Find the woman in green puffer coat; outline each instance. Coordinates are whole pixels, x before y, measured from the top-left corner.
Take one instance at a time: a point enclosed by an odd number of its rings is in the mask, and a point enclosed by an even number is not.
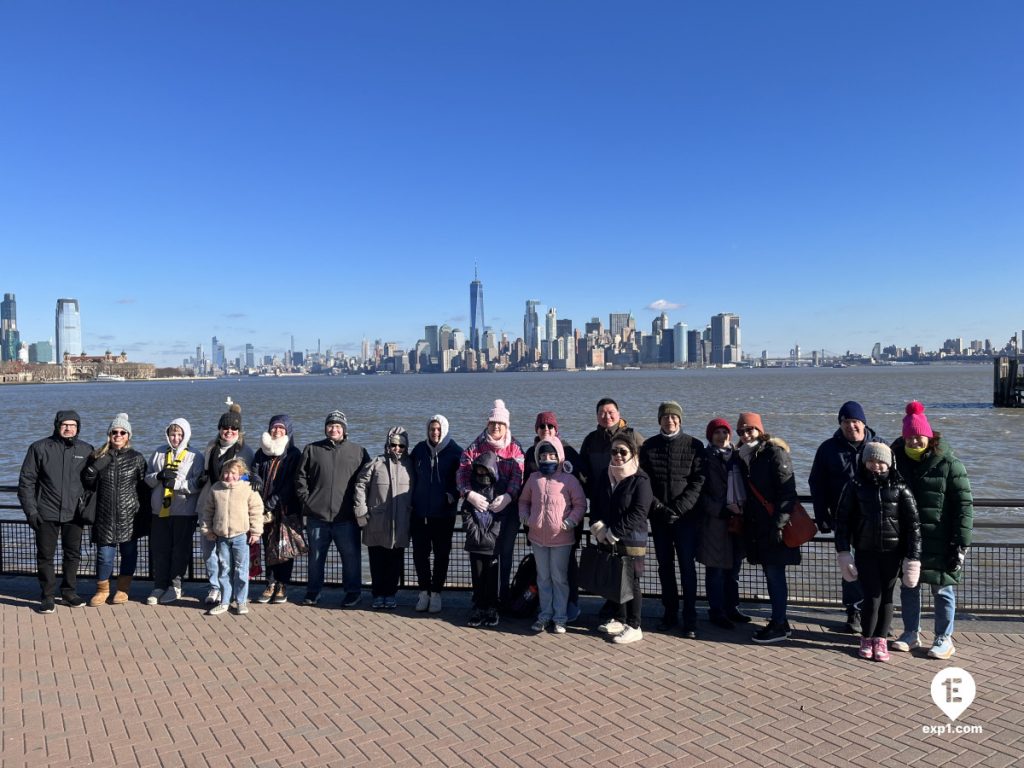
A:
[[[935,615],[935,635],[928,657],[948,660],[955,652],[952,637],[954,627],[955,607],[954,587],[962,578],[966,554],[971,542],[973,522],[973,498],[965,467],[930,426],[921,403],[914,401],[907,405],[902,434],[892,445],[895,463],[899,473],[906,481],[916,500],[920,522],[922,548],[920,583],[931,585]],[[901,587],[901,597],[904,632],[891,646],[892,650],[908,651],[921,646],[919,633],[921,607],[920,586],[913,588]]]

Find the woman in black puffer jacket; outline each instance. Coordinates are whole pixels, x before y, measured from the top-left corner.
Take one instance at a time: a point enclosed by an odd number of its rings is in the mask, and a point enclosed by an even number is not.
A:
[[[126,413],[118,413],[110,424],[107,442],[92,454],[83,472],[83,485],[96,493],[96,515],[91,537],[97,548],[97,591],[88,604],[94,608],[108,601],[112,604],[125,604],[137,562],[137,539],[148,533],[150,488],[145,483],[147,464],[142,454],[130,447],[131,426]],[[110,582],[118,549],[121,559],[116,591],[110,598]]]
[[[919,518],[915,498],[893,467],[892,451],[883,443],[871,441],[865,445],[857,477],[845,486],[838,505],[835,533],[836,560],[845,581],[859,580],[864,596],[861,608],[862,636],[859,653],[862,658],[885,662],[889,659],[887,640],[893,614],[893,594],[902,566],[903,582],[909,587],[916,586],[920,573],[921,541]],[[855,551],[855,558],[850,552],[851,546]]]

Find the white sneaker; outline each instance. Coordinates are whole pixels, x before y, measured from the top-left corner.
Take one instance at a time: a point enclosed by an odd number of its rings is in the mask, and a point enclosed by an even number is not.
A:
[[[221,591],[217,588],[211,587],[208,591],[207,595],[205,599],[205,604],[209,606],[214,606],[220,603],[221,599]]]
[[[565,634],[567,630],[565,625],[556,623],[555,622],[553,630],[555,634]]]
[[[157,588],[154,588],[149,595],[146,600],[146,605],[157,605],[165,593],[165,590]]]
[[[429,613],[439,613],[443,607],[441,592],[436,593],[430,593],[429,606]]]
[[[889,644],[889,651],[907,652],[922,647],[919,632],[903,632],[898,639]]]
[[[419,594],[418,600],[415,606],[415,611],[419,612],[423,612],[427,611],[431,601],[431,594],[426,591],[421,591]]]
[[[611,619],[606,622],[598,626],[598,631],[604,634],[616,636],[619,634],[625,629],[625,625],[616,619]]]
[[[623,631],[612,638],[612,642],[618,644],[626,644],[635,642],[641,640],[643,636],[641,628],[626,627]]]

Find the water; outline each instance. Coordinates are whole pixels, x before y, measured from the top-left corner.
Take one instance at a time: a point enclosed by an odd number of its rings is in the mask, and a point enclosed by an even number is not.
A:
[[[981,364],[890,367],[670,370],[480,374],[255,378],[224,378],[213,381],[167,381],[0,386],[0,410],[7,435],[0,445],[0,484],[15,484],[25,450],[31,442],[50,433],[56,410],[74,407],[82,416],[82,437],[98,445],[115,413],[127,411],[134,429],[133,444],[146,455],[165,445],[162,431],[172,418],[183,416],[193,425],[193,444],[202,449],[216,434],[216,423],[228,397],[242,406],[243,424],[250,443],[256,444],[271,415],[285,411],[293,417],[299,446],[322,437],[324,415],[338,407],[349,419],[350,437],[375,454],[380,452],[389,426],[405,425],[415,442],[424,438],[427,419],[438,411],[449,418],[453,437],[464,446],[483,430],[493,399],[500,396],[512,411],[511,433],[525,443],[532,442],[534,416],[543,409],[557,412],[562,436],[576,447],[595,424],[595,403],[604,396],[614,397],[627,421],[644,435],[655,434],[657,406],[663,400],[674,399],[684,407],[683,429],[703,439],[705,424],[719,415],[734,423],[740,410],[759,411],[767,431],[785,439],[792,449],[799,492],[808,493],[806,481],[817,446],[834,432],[840,403],[851,398],[863,403],[871,426],[888,441],[899,435],[905,402],[919,398],[926,406],[926,416],[965,464],[977,497],[1024,498],[1024,486],[1018,471],[1022,452],[1016,435],[1024,431],[1024,411],[992,408],[992,368]],[[1024,509],[980,511],[994,519],[1024,520]]]

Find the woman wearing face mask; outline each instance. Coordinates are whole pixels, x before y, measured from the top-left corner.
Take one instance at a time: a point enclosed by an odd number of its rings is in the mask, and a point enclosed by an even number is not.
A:
[[[595,488],[591,498],[590,516],[592,537],[629,559],[632,566],[632,598],[624,603],[612,603],[615,615],[597,628],[617,644],[627,644],[641,640],[642,593],[640,584],[646,551],[648,516],[654,498],[649,477],[640,469],[635,438],[631,432],[624,430],[613,436],[610,447],[610,463],[605,473],[595,479]]]
[[[787,547],[781,533],[789,520],[791,507],[797,500],[796,485],[788,445],[782,440],[765,433],[760,415],[752,412],[740,413],[736,429],[741,441],[739,452],[740,463],[746,482],[746,500],[744,504],[744,543],[748,562],[762,567],[767,583],[772,615],[768,624],[753,635],[753,641],[760,644],[780,642],[790,637],[791,631],[787,618],[788,590],[786,567],[801,563],[800,547]]]
[[[914,401],[907,405],[901,436],[891,445],[896,468],[906,481],[917,503],[921,532],[921,567],[920,582],[930,586],[934,598],[935,626],[933,644],[927,655],[932,658],[948,659],[956,652],[952,640],[955,615],[955,585],[961,581],[967,551],[972,539],[973,519],[973,496],[965,468],[952,450],[930,426],[921,403]],[[920,647],[920,584],[913,588],[905,586],[900,589],[904,632],[892,645],[892,650],[907,651]]]
[[[565,634],[568,617],[569,584],[568,579],[569,560],[575,539],[574,529],[579,525],[586,508],[586,500],[581,483],[564,467],[565,459],[562,442],[553,435],[539,441],[533,450],[537,467],[524,486],[518,504],[520,522],[526,523],[537,567],[539,610],[537,621],[532,626],[533,631],[541,633],[552,620],[555,634]]]
[[[127,413],[118,413],[110,424],[107,443],[92,453],[82,475],[83,483],[87,489],[94,489],[96,494],[96,515],[91,536],[97,547],[97,591],[88,604],[93,607],[101,606],[109,600],[110,604],[122,604],[128,601],[130,587],[137,563],[137,540],[148,533],[148,502],[150,490],[145,481],[147,463],[142,454],[130,447],[131,428]],[[120,567],[115,593],[110,597],[110,581],[118,551],[120,555]]]
[[[917,585],[920,569],[921,537],[915,499],[905,483],[893,469],[892,451],[882,442],[868,442],[863,448],[858,475],[846,484],[841,494],[836,516],[835,539],[838,566],[845,581],[859,580],[864,596],[861,609],[862,635],[859,652],[861,658],[883,662],[890,660],[887,639],[893,613],[893,592],[902,567],[904,585],[912,588]]]
[[[408,453],[408,434],[402,426],[389,429],[385,445],[385,452],[368,463],[358,473],[355,486],[354,511],[356,521],[362,530],[363,542],[368,549],[373,598],[372,608],[394,610],[397,606],[396,596],[402,571],[405,548],[409,545],[412,502],[412,490],[415,471]]]
[[[286,413],[271,417],[267,432],[263,433],[259,450],[252,463],[251,476],[258,479],[264,504],[264,524],[262,538],[269,576],[265,590],[256,600],[260,603],[280,604],[287,602],[287,587],[291,581],[294,559],[286,559],[271,563],[271,541],[280,541],[281,524],[290,518],[290,528],[301,531],[301,507],[295,494],[295,473],[302,455],[294,443],[292,419]]]
[[[487,511],[496,517],[500,525],[500,534],[497,542],[499,603],[507,602],[516,537],[519,530],[516,500],[521,492],[525,457],[522,447],[510,433],[510,412],[501,399],[494,401],[485,429],[470,446],[463,451],[456,479],[459,495],[478,511]],[[502,492],[489,502],[471,488],[472,467],[474,460],[484,453],[494,453],[497,460],[498,480],[503,487]]]

